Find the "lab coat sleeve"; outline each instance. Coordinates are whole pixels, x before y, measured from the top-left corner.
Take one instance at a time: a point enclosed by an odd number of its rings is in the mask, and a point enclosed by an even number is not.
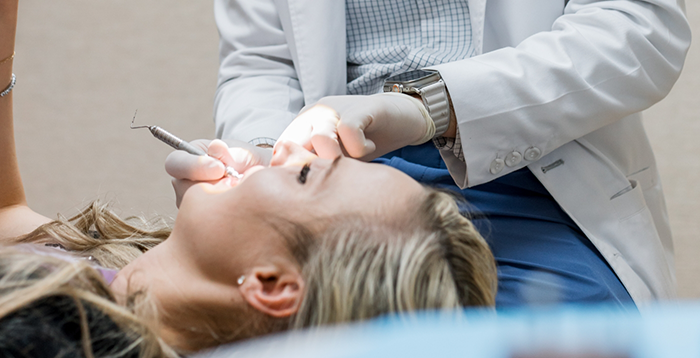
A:
[[[215,18],[220,37],[220,65],[214,112],[217,138],[235,139],[247,142],[257,137],[268,137],[276,139],[293,119],[303,106],[303,97],[290,52],[275,5],[272,0],[215,0]]]
[[[533,35],[514,48],[504,48],[468,59],[431,67],[440,72],[449,90],[462,139],[465,162],[461,162],[448,152],[442,153],[457,184],[464,188],[482,184],[533,163],[525,160],[496,174],[489,172],[492,162],[513,152],[525,153],[529,148],[537,148],[543,156],[563,145],[627,116],[646,109],[666,96],[680,74],[690,42],[690,30],[682,9],[682,0],[613,1],[571,0],[563,15],[555,21],[551,30]]]

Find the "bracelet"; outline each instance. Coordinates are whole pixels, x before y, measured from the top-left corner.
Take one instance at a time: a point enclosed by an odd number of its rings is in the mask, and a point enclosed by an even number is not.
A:
[[[0,92],[0,97],[3,97],[10,93],[14,87],[16,82],[16,77],[14,73],[13,72],[11,81],[7,88],[4,91]]]
[[[0,64],[4,64],[4,63],[12,60],[15,56],[15,52],[13,50],[13,54],[10,56],[2,60],[0,60]]]

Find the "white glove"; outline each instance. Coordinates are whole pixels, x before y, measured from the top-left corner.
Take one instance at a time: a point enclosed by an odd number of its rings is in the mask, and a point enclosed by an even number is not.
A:
[[[179,206],[183,196],[187,189],[198,182],[217,182],[225,176],[225,165],[231,167],[241,174],[251,167],[260,165],[268,166],[272,155],[272,149],[259,148],[245,142],[230,140],[225,141],[217,140],[194,140],[189,143],[207,152],[208,156],[196,156],[180,150],[172,151],[166,159],[165,164],[166,172],[173,177],[172,183],[176,193],[176,205]]]
[[[394,93],[383,93],[367,96],[333,96],[323,98],[313,106],[304,109],[284,131],[277,142],[291,141],[298,144],[324,158],[332,159],[345,153],[352,157],[370,160],[407,145],[418,145],[426,142],[434,136],[435,125],[421,101],[407,95]]]

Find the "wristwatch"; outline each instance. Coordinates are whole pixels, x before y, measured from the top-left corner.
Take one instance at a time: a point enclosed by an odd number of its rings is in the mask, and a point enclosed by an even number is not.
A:
[[[424,70],[415,70],[389,77],[385,82],[383,88],[384,92],[392,92],[410,94],[416,94],[420,96],[436,127],[435,138],[442,136],[448,129],[450,122],[450,111],[448,95],[445,84],[438,71]]]
[[[258,137],[249,141],[248,143],[253,145],[257,147],[266,148],[273,148],[276,142],[276,140],[272,138],[266,137]]]

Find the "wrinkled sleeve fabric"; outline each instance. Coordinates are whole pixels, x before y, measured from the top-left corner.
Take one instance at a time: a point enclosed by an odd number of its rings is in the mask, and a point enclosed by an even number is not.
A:
[[[234,139],[249,142],[254,139],[262,137],[277,138],[293,119],[303,106],[303,95],[293,63],[290,50],[274,2],[270,0],[215,0],[215,18],[220,37],[220,68],[215,101],[214,116],[217,138]]]
[[[504,48],[468,59],[431,67],[439,71],[449,90],[461,136],[464,161],[460,161],[450,150],[441,151],[453,177],[460,187],[470,187],[484,183],[499,177],[490,173],[489,168],[494,159],[514,150],[522,152],[535,146],[545,155],[565,144],[627,116],[646,109],[666,96],[680,74],[690,42],[690,29],[684,14],[682,0],[615,1],[571,0],[562,16],[555,21],[551,30],[533,35],[514,47]],[[522,161],[519,165],[504,171],[500,175],[520,169],[530,162]]]

